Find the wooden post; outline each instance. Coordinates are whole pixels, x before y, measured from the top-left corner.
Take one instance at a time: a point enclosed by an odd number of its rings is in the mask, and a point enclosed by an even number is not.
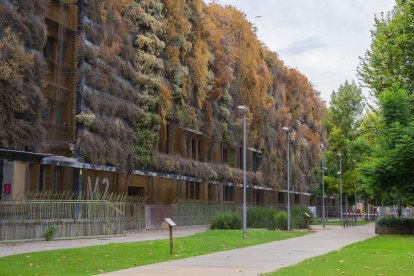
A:
[[[172,227],[173,226],[169,225],[169,231],[170,247],[170,255],[173,255],[173,236]]]
[[[170,247],[170,255],[173,255],[173,234],[172,231],[174,226],[175,228],[176,224],[177,223],[173,222],[170,218],[165,218],[165,220],[167,223],[169,227],[169,231]]]

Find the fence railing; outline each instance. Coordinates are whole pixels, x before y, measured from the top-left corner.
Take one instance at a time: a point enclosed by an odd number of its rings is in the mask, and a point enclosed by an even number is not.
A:
[[[172,216],[172,209],[170,205],[146,205],[145,208],[145,225],[146,229],[157,229],[161,228],[161,227],[164,222],[165,218],[171,218]],[[181,225],[176,224],[179,226]]]
[[[209,224],[212,217],[218,212],[227,211],[231,211],[235,212],[241,210],[239,206],[233,205],[211,205],[181,204],[173,204],[172,206],[173,220],[180,226],[201,225],[205,225]]]
[[[44,239],[47,230],[55,229],[54,238],[65,238],[88,237],[107,235],[121,235],[128,231],[160,228],[166,217],[170,217],[176,222],[177,226],[208,225],[217,212],[229,211],[242,213],[242,206],[229,203],[214,203],[195,201],[179,202],[168,206],[160,205],[146,205],[140,202],[129,201],[89,200],[27,200],[18,202],[0,201],[0,240],[29,240]],[[327,218],[338,218],[341,210],[336,206],[326,206]],[[265,207],[281,210],[285,209],[285,204]],[[322,210],[321,206],[316,206],[315,210],[319,218]],[[408,215],[413,215],[411,208]]]
[[[146,205],[142,203],[126,203],[125,206],[125,230],[127,231],[146,230],[145,212]]]
[[[43,239],[47,231],[54,231],[54,238],[65,238],[108,235],[117,235],[124,234],[125,228],[125,202],[95,201],[75,201],[24,201],[18,202],[12,201],[0,202],[0,240],[28,240]]]

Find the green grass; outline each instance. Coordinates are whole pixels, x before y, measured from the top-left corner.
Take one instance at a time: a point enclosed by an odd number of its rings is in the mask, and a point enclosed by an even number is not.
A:
[[[284,268],[278,271],[266,275],[355,275],[414,275],[414,236],[398,236],[388,235],[386,236],[378,236],[365,241],[353,244],[336,251],[317,257],[309,259],[295,266]]]
[[[169,255],[169,240],[161,240],[132,243],[124,243],[112,244],[71,249],[48,251],[17,255],[0,258],[0,275],[89,275],[129,268],[143,265],[200,255],[215,252],[245,247],[295,237],[302,236],[310,232],[298,232],[255,230],[248,229],[248,240],[242,240],[242,232],[239,230],[212,230],[202,233],[196,234],[190,237],[178,238],[174,240],[174,256]]]

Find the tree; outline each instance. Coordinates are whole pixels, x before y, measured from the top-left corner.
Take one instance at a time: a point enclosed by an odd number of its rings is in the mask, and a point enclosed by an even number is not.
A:
[[[328,191],[334,193],[338,193],[340,189],[339,184],[339,178],[337,174],[339,170],[339,160],[338,154],[342,154],[343,184],[343,191],[346,195],[355,192],[355,185],[360,183],[360,176],[356,170],[356,166],[361,160],[361,156],[357,145],[358,131],[362,120],[362,116],[365,106],[365,100],[362,94],[361,88],[354,82],[346,82],[339,87],[338,91],[334,91],[331,96],[331,100],[327,118],[325,120],[328,136],[328,141],[329,147],[326,153],[326,162],[328,170],[326,172],[325,180],[327,184]]]
[[[365,159],[359,166],[359,170],[362,174],[366,189],[375,196],[380,197],[389,203],[396,203],[400,205],[405,203],[414,202],[413,193],[414,188],[413,163],[413,151],[414,125],[412,105],[412,94],[414,90],[414,54],[412,50],[414,45],[414,0],[397,0],[394,9],[387,14],[375,19],[374,29],[371,33],[372,41],[370,49],[361,60],[358,70],[359,75],[366,85],[371,89],[379,104],[379,109],[370,114],[361,126],[361,133],[357,140],[364,149]]]
[[[361,170],[365,177],[365,179],[372,192],[378,195],[386,194],[398,199],[397,203],[406,202],[414,202],[414,125],[413,114],[410,104],[410,96],[405,90],[395,87],[382,91],[378,101],[380,105],[379,112],[380,116],[379,129],[379,136],[372,150],[372,157],[361,165]]]
[[[395,85],[402,88],[411,93],[414,91],[414,25],[414,0],[397,0],[394,9],[386,15],[382,14],[379,18],[375,18],[374,30],[371,31],[372,41],[371,47],[362,58],[358,71],[359,75],[365,84],[378,96],[383,90]]]

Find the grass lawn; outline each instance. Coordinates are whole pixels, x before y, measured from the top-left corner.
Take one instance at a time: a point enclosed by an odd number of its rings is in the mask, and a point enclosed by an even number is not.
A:
[[[199,233],[189,237],[178,238],[174,240],[174,256],[169,255],[169,240],[161,240],[132,243],[121,243],[70,249],[58,250],[24,254],[0,258],[0,275],[88,275],[102,273],[170,260],[183,258],[232,249],[240,248],[295,237],[302,236],[310,232],[298,231],[289,232],[285,231],[252,230],[248,229],[248,240],[242,240],[242,230],[211,230],[203,233]]]
[[[383,236],[378,236],[362,242],[355,243],[341,249],[321,256],[309,259],[295,266],[288,267],[266,275],[338,275],[414,275],[414,236],[400,236],[387,235]]]

